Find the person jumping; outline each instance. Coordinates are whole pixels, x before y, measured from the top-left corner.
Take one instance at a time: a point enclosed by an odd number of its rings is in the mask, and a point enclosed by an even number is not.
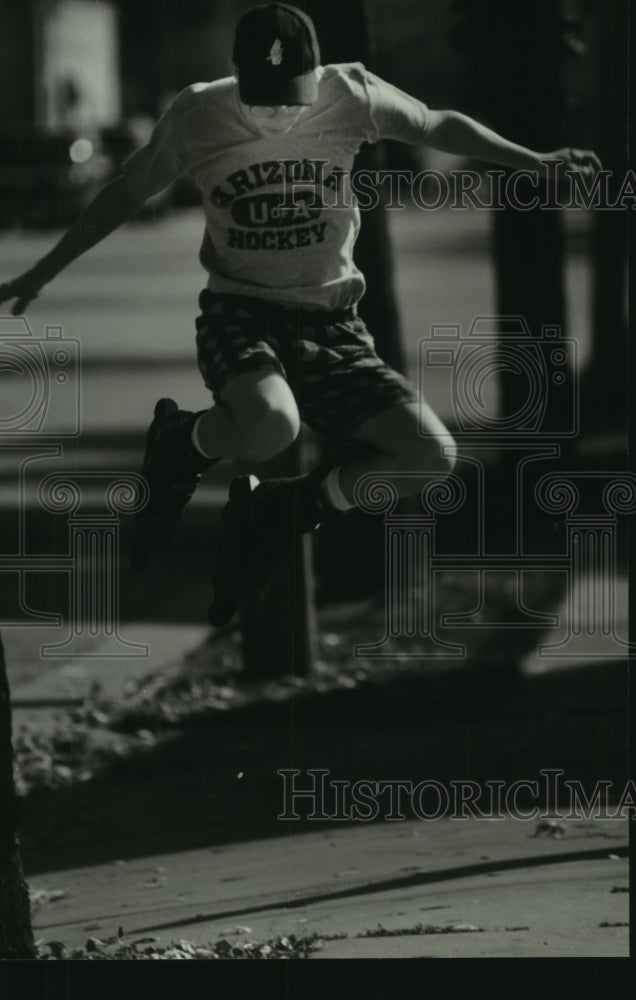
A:
[[[142,470],[149,486],[149,504],[135,519],[130,561],[136,570],[145,565],[152,552],[172,542],[182,513],[206,469],[223,458],[258,465],[290,447],[303,421],[326,441],[336,458],[306,475],[260,482],[253,474],[235,477],[230,486],[214,575],[215,594],[208,618],[215,627],[229,622],[240,603],[262,599],[280,562],[301,533],[356,505],[355,485],[369,472],[384,476],[407,471],[446,476],[453,468],[457,451],[451,435],[413,385],[376,355],[373,338],[356,312],[366,284],[352,257],[361,217],[352,186],[352,167],[361,143],[392,139],[544,174],[550,161],[564,161],[566,169],[594,173],[601,165],[593,152],[568,149],[543,154],[514,144],[460,112],[432,109],[355,63],[322,65],[313,21],[301,10],[288,4],[272,3],[251,8],[238,22],[233,49],[233,76],[183,89],[160,118],[147,145],[134,152],[54,248],[29,271],[0,287],[0,301],[14,299],[15,316],[66,266],[132,216],[151,197],[185,174],[192,175],[201,193],[206,222],[199,258],[208,275],[196,322],[197,363],[214,400],[210,409],[193,414],[165,397],[157,403],[147,437]],[[400,496],[418,488],[412,477],[395,477]]]

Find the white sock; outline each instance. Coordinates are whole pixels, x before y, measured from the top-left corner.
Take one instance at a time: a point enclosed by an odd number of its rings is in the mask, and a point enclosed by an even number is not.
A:
[[[349,501],[341,489],[339,481],[341,466],[336,466],[331,469],[326,478],[322,481],[321,486],[322,491],[325,497],[332,507],[339,511],[346,511],[351,509],[356,505]]]
[[[199,433],[199,425],[203,416],[205,416],[205,412],[198,417],[193,426],[191,434],[191,441],[194,447],[199,454],[206,458],[213,458],[218,457],[211,455],[205,451],[200,442]]]

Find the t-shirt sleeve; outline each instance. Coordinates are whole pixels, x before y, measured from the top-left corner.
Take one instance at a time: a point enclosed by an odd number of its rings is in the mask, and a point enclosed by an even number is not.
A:
[[[365,69],[364,78],[369,104],[369,125],[375,141],[382,139],[393,139],[412,144],[422,143],[430,128],[430,119],[428,107],[423,103]]]
[[[157,122],[148,143],[134,152],[122,165],[122,173],[132,193],[144,200],[161,191],[190,169],[187,137],[184,124],[191,101],[191,87],[177,96]]]

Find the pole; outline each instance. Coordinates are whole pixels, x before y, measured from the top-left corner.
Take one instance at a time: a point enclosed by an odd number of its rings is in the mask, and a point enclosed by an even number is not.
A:
[[[467,59],[470,112],[510,140],[531,148],[548,151],[565,145],[565,112],[563,0],[542,0],[512,7],[506,0],[495,0],[485,5],[473,0],[461,0],[457,40]],[[497,373],[500,396],[500,421],[515,435],[514,417],[519,411],[519,395],[529,392],[525,379],[505,364],[507,317],[523,317],[532,337],[540,338],[545,327],[560,329],[565,371],[572,365],[567,340],[564,283],[564,240],[562,211],[542,208],[546,194],[545,183],[533,184],[534,179],[520,180],[516,187],[518,202],[515,206],[503,198],[505,206],[492,212],[493,251],[495,268],[498,323]],[[571,396],[556,392],[548,379],[542,387],[545,407],[541,429],[543,436],[553,433],[565,451],[568,441],[559,430],[571,419]],[[485,527],[492,544],[513,534],[520,497],[514,495],[489,510]],[[505,480],[515,471],[505,466],[516,459],[514,453],[502,448],[496,461]],[[538,204],[522,211],[520,205],[531,203],[533,195]],[[506,171],[505,183],[512,171]]]
[[[315,658],[316,632],[311,537],[305,534],[299,537],[293,551],[279,570],[272,586],[263,600],[255,605],[241,609],[243,665],[243,676],[247,679],[261,679],[289,675],[305,677],[310,674]],[[259,478],[293,477],[302,473],[305,450],[301,439],[290,448],[263,466],[263,471],[259,470]]]

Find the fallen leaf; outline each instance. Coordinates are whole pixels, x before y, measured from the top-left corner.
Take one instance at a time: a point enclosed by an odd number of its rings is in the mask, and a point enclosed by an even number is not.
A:
[[[104,947],[104,943],[100,939],[94,938],[88,938],[85,944],[86,950],[90,952],[99,950]]]
[[[30,901],[32,906],[38,906],[50,902],[54,902],[60,899],[65,898],[68,894],[68,890],[64,889],[31,889],[29,892]]]

